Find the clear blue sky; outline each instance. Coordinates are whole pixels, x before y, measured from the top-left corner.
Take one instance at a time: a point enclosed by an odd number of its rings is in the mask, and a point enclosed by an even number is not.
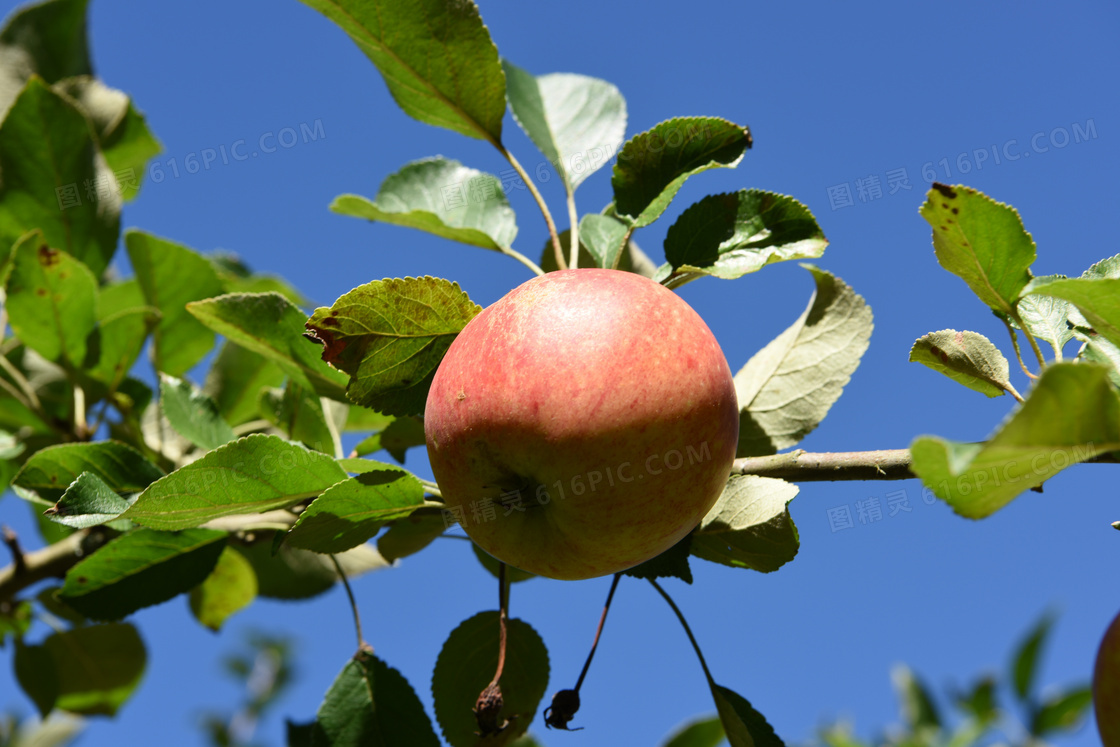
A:
[[[689,181],[663,219],[635,237],[656,258],[674,216],[705,194],[755,187],[791,194],[811,207],[832,244],[819,264],[854,285],[875,311],[876,328],[861,366],[824,424],[801,444],[813,452],[905,447],[919,433],[982,440],[1011,409],[1011,398],[986,399],[906,359],[914,338],[942,328],[974,329],[1008,348],[1002,326],[933,256],[928,225],[919,217],[928,163],[941,181],[968,184],[1017,207],[1039,247],[1035,274],[1075,273],[1118,250],[1113,222],[1120,172],[1120,14],[1115,4],[742,3],[482,2],[481,11],[502,54],[533,73],[578,72],[611,80],[628,99],[630,136],[674,115],[718,115],[750,126],[755,142],[738,169],[709,172]],[[797,560],[767,577],[694,560],[695,583],[666,582],[693,625],[718,680],[752,700],[788,742],[803,741],[824,718],[848,716],[861,734],[898,719],[888,673],[895,662],[908,662],[938,687],[1005,666],[1011,642],[1049,605],[1062,613],[1041,673],[1046,684],[1088,679],[1099,636],[1120,607],[1120,536],[1108,524],[1120,517],[1115,467],[1091,465],[1071,470],[982,523],[958,518],[943,504],[925,505],[918,482],[806,484],[791,507],[803,544]],[[327,212],[333,196],[349,191],[372,196],[383,178],[410,160],[440,153],[494,174],[507,166],[490,146],[411,120],[396,107],[376,69],[332,23],[294,0],[172,3],[92,1],[91,32],[95,68],[106,82],[131,94],[164,146],[162,183],[146,182],[123,222],[205,251],[235,251],[257,269],[285,275],[319,305],[370,279],[429,274],[455,279],[483,306],[529,277],[525,268],[501,255]],[[220,672],[219,659],[250,627],[295,635],[300,679],[278,710],[306,721],[354,647],[349,612],[340,589],[305,605],[260,601],[215,636],[194,623],[182,598],[135,615],[151,651],[144,685],[115,722],[95,721],[82,745],[201,744],[193,719],[201,709],[222,706],[238,694]],[[675,724],[713,709],[699,666],[670,611],[645,582],[625,578],[583,693],[579,735],[546,733],[539,718],[532,729],[549,745],[655,745]],[[429,551],[355,583],[368,637],[380,656],[406,675],[430,709],[430,674],[443,640],[460,621],[494,604],[494,583],[462,542],[440,541]],[[734,370],[798,316],[813,287],[807,272],[788,262],[737,281],[703,280],[681,291],[715,332]],[[534,624],[549,646],[553,671],[549,692],[574,684],[610,579],[574,583],[534,580],[514,588],[511,613]],[[844,531],[830,531],[827,509],[903,490],[913,510]],[[537,257],[547,234],[526,192],[515,192],[520,251]],[[241,141],[254,157],[186,174],[184,158]],[[323,138],[265,153],[260,137],[321,122]],[[579,189],[580,211],[598,211],[610,198],[606,168]],[[529,168],[543,160],[508,116],[506,142]],[[0,516],[29,533],[25,508],[9,495]],[[262,725],[261,739],[281,745],[284,726],[278,714]],[[4,677],[0,705],[31,709]],[[558,179],[542,188],[558,216],[565,215]],[[877,176],[883,192],[861,201],[857,181]],[[828,190],[847,183],[855,204],[837,207]],[[889,190],[888,173],[904,168],[911,188]],[[423,450],[413,450],[406,466],[428,476]],[[1098,744],[1091,725],[1067,744]]]

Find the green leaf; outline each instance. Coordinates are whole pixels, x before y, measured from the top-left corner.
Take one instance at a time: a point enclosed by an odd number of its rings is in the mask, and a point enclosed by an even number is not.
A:
[[[500,578],[500,568],[501,562],[487,553],[472,541],[470,544],[474,554],[482,566],[496,579]],[[536,577],[536,575],[507,564],[507,581],[512,584],[522,582]]]
[[[1094,700],[1091,687],[1080,687],[1054,695],[1047,699],[1033,716],[1031,724],[1031,734],[1042,737],[1059,732],[1068,732],[1076,730],[1081,724]]]
[[[53,0],[23,6],[10,15],[0,33],[0,58],[5,61],[0,67],[0,120],[30,75],[36,74],[51,84],[68,76],[92,74],[92,69],[86,35],[86,16],[88,0]]]
[[[391,416],[385,415],[369,408],[353,406],[349,408],[343,430],[348,431],[381,431],[395,419]]]
[[[557,73],[535,76],[503,59],[507,88],[506,93],[514,119],[557,170],[570,191],[574,191],[582,181],[608,162],[624,141],[627,117],[625,100],[617,88],[606,81],[578,74]]]
[[[200,584],[213,569],[225,545],[226,533],[214,530],[196,529],[177,533],[140,529],[118,537],[75,565],[67,573],[59,598],[88,618],[99,620],[118,620],[139,609],[161,603]]]
[[[17,336],[29,347],[47,359],[72,370],[82,366],[87,354],[87,338],[97,324],[97,282],[90,270],[72,256],[49,246],[39,230],[25,235],[14,247],[12,265],[6,288],[9,323]]]
[[[1104,365],[1108,368],[1110,380],[1115,387],[1120,387],[1120,347],[1105,339],[1098,336],[1094,339],[1087,341],[1078,355],[1077,360]]]
[[[224,547],[214,568],[202,583],[190,591],[189,603],[192,613],[200,623],[214,631],[218,631],[228,617],[249,605],[257,595],[258,588],[256,575],[249,561],[241,554],[229,547]]]
[[[437,156],[412,162],[384,180],[374,201],[358,195],[346,194],[338,196],[331,205],[331,210],[340,214],[417,229],[455,241],[497,251],[511,247],[517,232],[515,216],[497,177],[465,166],[458,162]]]
[[[214,334],[186,311],[185,306],[188,302],[219,295],[222,291],[221,283],[211,264],[201,255],[184,246],[135,230],[125,232],[125,244],[136,276],[148,305],[160,310],[162,317],[155,331],[155,359],[158,370],[173,376],[180,376],[203,358],[214,346]]]
[[[718,716],[695,720],[679,728],[663,743],[662,747],[718,747],[726,737],[722,724]]]
[[[287,600],[308,599],[329,590],[339,579],[331,557],[282,545],[274,555],[271,550],[273,534],[258,534],[259,539],[255,544],[235,546],[237,550],[250,562],[257,577],[259,596]],[[385,568],[390,564],[374,549],[366,544],[334,556],[349,579],[368,572]]]
[[[898,665],[892,671],[892,680],[901,705],[901,709],[910,732],[925,729],[940,729],[942,724],[936,705],[926,685],[906,665]]]
[[[690,533],[672,547],[651,559],[624,571],[625,575],[643,579],[653,579],[665,577],[676,577],[691,585],[693,578],[689,562],[692,537]]]
[[[107,283],[101,286],[99,290],[99,301],[98,305],[99,321],[104,322],[111,317],[125,311],[146,307],[146,302],[138,281],[134,276],[126,280]]]
[[[445,519],[438,513],[415,512],[407,517],[392,522],[384,533],[377,539],[377,548],[381,555],[390,563],[421,551],[442,534],[446,529]]]
[[[1089,322],[1097,333],[1115,344],[1120,345],[1120,278],[1077,278],[1069,279],[1035,278],[1024,291],[1025,296],[1037,294],[1066,300],[1076,306]]]
[[[6,610],[0,612],[0,648],[3,648],[6,640],[9,635],[18,640],[29,630],[32,622],[33,610],[30,601],[24,600],[10,604]]]
[[[1068,319],[1074,308],[1069,302],[1063,300],[1040,295],[1028,295],[1020,298],[1017,304],[1019,318],[1027,330],[1036,338],[1047,341],[1055,351],[1056,356],[1060,360],[1063,347],[1075,336]],[[1065,278],[1065,276],[1054,275],[1035,278],[1038,282]],[[1021,326],[1013,319],[1011,324],[1016,327]]]
[[[713,117],[686,117],[667,120],[627,141],[620,152],[612,174],[616,213],[635,227],[647,226],[660,216],[689,176],[714,167],[736,167],[752,141],[749,130],[726,120]]]
[[[668,230],[665,241],[666,266],[659,271],[658,277],[685,276],[674,287],[695,276],[705,274],[727,279],[735,279],[775,262],[820,257],[829,243],[812,214],[806,206],[789,196],[752,189],[727,194],[709,195],[685,210]]]
[[[57,593],[61,591],[62,586],[48,586],[40,591],[35,598],[45,610],[59,618],[67,621],[75,625],[82,625],[88,622],[87,618],[59,599]]]
[[[175,430],[194,444],[206,450],[211,450],[236,439],[233,430],[221,417],[216,404],[207,396],[194,387],[191,383],[165,374],[160,374],[160,402],[163,414]]]
[[[68,95],[90,119],[107,166],[101,176],[114,179],[121,198],[130,201],[138,192],[148,161],[160,152],[162,146],[149,130],[143,115],[134,108],[128,96],[121,91],[108,87],[96,78],[89,76],[76,76],[60,80],[53,88]]]
[[[479,694],[489,683],[496,669],[498,654],[499,623],[497,611],[485,611],[465,620],[450,635],[441,650],[433,673],[432,690],[436,715],[446,740],[453,747],[497,747],[508,744],[526,732],[531,723],[548,684],[549,670],[548,652],[542,640],[530,625],[518,619],[507,620],[507,650],[504,670],[499,683],[505,700],[501,718],[509,720],[509,725],[500,734],[481,740],[475,735],[479,728],[472,711]]]
[[[997,684],[995,677],[989,675],[979,679],[968,693],[959,694],[955,697],[955,701],[960,708],[982,725],[994,722],[999,716],[999,711],[996,694]]]
[[[933,228],[933,242],[936,256],[942,267],[961,278],[983,302],[999,314],[1006,316],[1014,316],[1018,299],[1031,278],[1029,269],[1036,256],[1035,242],[1024,228],[1018,212],[1012,207],[995,201],[977,190],[959,185],[952,187],[935,182],[919,212]]]
[[[710,681],[710,686],[720,719],[727,736],[730,747],[785,747],[783,742],[776,734],[763,715],[756,710],[746,699],[729,689]]]
[[[978,444],[956,442],[932,436],[920,436],[911,445],[912,469],[932,491],[959,514],[968,518],[983,518],[1000,509],[1023,491],[1037,486],[1067,467],[1104,453],[1120,449],[1120,399],[1108,381],[1108,371],[1104,367],[1072,363],[1055,363],[1046,368],[1023,405],[1011,416],[987,442]]]
[[[976,332],[947,329],[929,333],[918,339],[911,348],[909,360],[920,363],[941,373],[971,389],[992,397],[1015,391],[1009,380],[1009,368],[1007,360],[995,345],[986,337]]]
[[[49,649],[45,645],[28,646],[17,640],[13,661],[14,673],[21,688],[36,706],[41,717],[45,719],[53,709],[59,695],[59,685],[54,658]]]
[[[611,216],[596,216],[606,218],[608,222],[586,221],[592,215],[585,215],[580,224],[580,250],[578,267],[597,267],[608,266],[607,261],[614,262],[618,250],[610,245],[613,236],[618,235],[618,244],[628,227]],[[615,269],[638,274],[652,278],[659,268],[640,249],[634,241],[630,240],[625,251],[618,258],[618,265]],[[545,273],[559,270],[553,246],[550,239],[546,239],[540,256],[539,265]],[[570,229],[564,229],[559,236],[561,245],[566,257],[570,256]],[[619,226],[623,230],[622,234],[617,233]],[[595,245],[594,253],[589,247]]]
[[[119,232],[120,198],[114,191],[94,192],[94,199],[90,199],[86,188],[97,190],[104,165],[84,114],[68,99],[51,90],[41,78],[31,77],[0,124],[0,246],[9,246],[30,229],[41,229],[46,244],[68,253],[83,263],[98,277],[105,271],[115,251]]]
[[[43,513],[59,524],[79,529],[100,525],[118,518],[130,506],[130,502],[122,497],[94,472],[83,472],[74,481],[55,505]]]
[[[796,444],[821,422],[840,395],[867,348],[873,325],[872,311],[863,299],[840,279],[811,265],[805,265],[815,279],[816,289],[806,310],[797,321],[755,355],[735,376],[736,391],[741,412],[738,457],[771,454]]]
[[[307,322],[307,329],[324,344],[323,359],[351,376],[346,396],[354,403],[392,415],[422,414],[436,369],[454,338],[481,309],[454,282],[430,277],[374,281],[358,287],[339,298],[331,307],[317,309]]]
[[[284,373],[304,387],[324,396],[345,401],[344,388],[346,377],[319,359],[321,351],[304,337],[304,326],[307,321],[307,316],[283,296],[275,293],[227,295],[189,304],[186,310],[209,328],[223,335],[230,341],[277,364]]]
[[[407,450],[414,447],[424,446],[426,442],[422,418],[407,416],[395,419],[382,430],[379,435],[379,446],[387,451],[397,461],[404,464]]]
[[[691,553],[703,559],[733,567],[747,568],[766,573],[773,572],[795,557],[799,549],[799,535],[788,509],[788,504],[798,493],[798,487],[782,480],[751,475],[732,475],[720,498],[692,534]]]
[[[302,0],[306,4],[322,13],[342,28],[379,69],[395,101],[408,115],[425,123],[447,128],[470,137],[500,143],[505,104],[506,86],[497,51],[474,3],[431,0],[385,5],[354,0]]]
[[[1051,614],[1043,614],[1024,638],[1018,644],[1012,658],[1011,678],[1015,693],[1020,701],[1026,702],[1032,697],[1042,648],[1049,635],[1055,621]]]
[[[327,490],[304,511],[288,534],[286,541],[293,546],[322,553],[336,553],[364,543],[378,532],[385,522],[403,518],[424,504],[424,491],[417,477],[393,470],[368,472],[341,482]]]
[[[118,623],[78,627],[66,632],[56,633],[47,638],[43,644],[52,654],[59,683],[59,696],[55,704],[57,708],[77,714],[113,716],[138,686],[146,665],[146,650],[134,626]]]
[[[284,373],[276,364],[259,354],[228,341],[222,345],[207,375],[203,390],[215,403],[222,418],[233,427],[258,418],[258,400],[262,389],[279,386],[284,381]]]
[[[287,433],[292,440],[300,441],[314,450],[334,454],[333,437],[319,398],[294,382],[290,381],[284,389],[266,389],[261,391],[258,403],[258,411],[263,418]]]
[[[421,702],[412,687],[398,671],[390,667],[368,650],[358,651],[342,670],[328,691],[318,710],[310,742],[313,747],[394,747],[398,745],[421,747],[438,747],[439,742]]]
[[[158,324],[161,317],[159,310],[152,307],[142,306],[123,310],[108,317],[102,316],[101,323],[91,334],[87,340],[87,361],[96,360],[92,365],[87,365],[86,374],[114,391],[120,386],[138,358],[148,337]],[[103,306],[104,296],[101,296],[99,305]]]
[[[331,486],[348,478],[345,472],[330,456],[309,450],[275,436],[254,434],[217,448],[149,486],[123,516],[139,524],[156,529],[175,530],[199,526],[219,517],[235,514],[255,513],[287,507],[315,497]]]
[[[13,484],[35,492],[44,502],[55,503],[61,498],[66,488],[84,472],[92,472],[104,481],[115,493],[139,492],[163,476],[163,472],[132,447],[112,440],[93,443],[78,443],[57,445],[43,448],[31,456],[13,480]]]
[[[1108,278],[1115,279],[1120,278],[1120,253],[1111,257],[1103,259],[1093,264],[1092,266],[1082,273],[1082,278]]]
[[[628,230],[625,224],[613,217],[596,214],[589,214],[582,217],[579,223],[579,232],[581,248],[585,247],[594,260],[594,264],[579,266],[590,266],[611,269],[617,265],[621,268],[621,260],[619,256]],[[570,236],[567,244],[570,248]]]

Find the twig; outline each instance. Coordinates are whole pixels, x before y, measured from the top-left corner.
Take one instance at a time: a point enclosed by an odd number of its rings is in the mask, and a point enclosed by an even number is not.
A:
[[[750,457],[735,459],[731,474],[746,474],[790,480],[796,482],[855,480],[899,480],[917,477],[910,469],[911,461],[909,449],[896,449],[856,452],[810,453],[800,450],[768,456]]]
[[[32,410],[41,415],[43,412],[41,403],[34,389],[26,377],[8,359],[6,355],[0,355],[0,366],[13,380],[19,388],[23,391]]]
[[[1018,363],[1023,371],[1029,378],[1033,380],[1039,377],[1030,371],[1023,360],[1020,347],[1015,330],[1011,325],[1009,318],[1005,316],[999,316],[1004,323],[1011,339]]]
[[[511,247],[506,247],[501,249],[502,253],[515,259],[531,270],[535,275],[540,276],[546,274],[543,269],[527,257]]]
[[[359,650],[365,650],[369,648],[363,636],[360,616],[356,600],[346,574],[335,555],[331,554],[329,556],[343,585],[349,601],[353,615]]]
[[[0,533],[4,543],[8,548],[13,557],[13,571],[16,576],[27,572],[27,568],[24,554],[20,545],[17,533],[7,525],[3,525],[0,529]]]

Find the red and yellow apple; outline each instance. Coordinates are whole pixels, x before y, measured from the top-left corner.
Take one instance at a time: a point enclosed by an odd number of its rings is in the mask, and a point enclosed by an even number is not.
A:
[[[1117,615],[1108,628],[1100,645],[1095,664],[1093,680],[1093,699],[1098,728],[1104,747],[1120,747],[1120,615]]]
[[[453,342],[436,372],[426,404],[425,431],[431,466],[449,510],[481,549],[514,567],[555,579],[582,579],[614,573],[642,563],[674,545],[698,524],[722,493],[737,448],[739,414],[731,371],[715,338],[698,314],[675,293],[640,275],[613,270],[577,269],[550,273],[524,283],[471,320]]]

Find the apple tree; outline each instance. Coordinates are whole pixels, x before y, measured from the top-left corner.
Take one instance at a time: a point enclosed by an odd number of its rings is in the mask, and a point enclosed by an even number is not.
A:
[[[497,603],[449,631],[431,681],[436,712],[429,714],[386,650],[375,654],[364,638],[349,579],[421,551],[458,523],[471,535],[471,504],[456,479],[425,480],[402,467],[407,449],[434,445],[428,395],[451,348],[482,310],[450,277],[373,279],[311,314],[295,286],[222,255],[207,255],[141,230],[120,231],[121,205],[136,196],[147,163],[161,146],[128,96],[95,78],[85,35],[86,0],[49,0],[14,11],[0,32],[0,320],[0,475],[12,494],[36,507],[44,548],[31,550],[12,531],[4,534],[13,561],[0,572],[0,637],[15,648],[14,679],[41,714],[113,715],[141,683],[147,653],[131,613],[184,594],[199,624],[214,629],[258,596],[306,600],[340,582],[353,604],[356,644],[310,723],[289,725],[291,745],[454,745],[540,744],[527,733],[539,713],[547,728],[576,729],[580,691],[619,583],[649,583],[679,620],[703,670],[718,717],[673,738],[673,745],[782,745],[782,740],[750,701],[751,688],[708,662],[684,615],[659,578],[690,579],[695,560],[773,574],[795,557],[800,539],[788,509],[802,481],[921,479],[926,491],[967,519],[985,518],[1075,463],[1115,461],[1120,444],[1120,255],[1060,276],[1033,276],[1034,242],[1015,209],[964,185],[933,184],[922,207],[939,265],[960,278],[1007,328],[1009,348],[969,330],[934,330],[915,341],[909,357],[987,397],[1010,396],[1016,404],[987,440],[970,444],[924,435],[902,449],[812,454],[794,447],[822,421],[858,366],[872,332],[872,310],[858,292],[819,264],[804,264],[816,288],[801,315],[730,377],[738,431],[708,503],[654,551],[615,570],[594,643],[581,672],[550,671],[547,647],[530,622],[507,615],[512,582],[529,574],[501,560],[510,538],[490,539],[478,558],[494,573]],[[685,209],[668,229],[661,266],[640,250],[640,230],[661,218],[685,181],[709,169],[734,169],[754,145],[748,126],[713,116],[688,116],[630,127],[623,95],[607,81],[563,72],[536,76],[501,57],[473,2],[303,0],[341,28],[379,70],[396,103],[413,119],[488,143],[502,156],[538,205],[549,238],[541,254],[514,248],[518,225],[499,178],[440,155],[404,164],[371,196],[340,194],[329,208],[340,215],[399,225],[507,256],[546,281],[556,271],[619,273],[665,294],[692,282],[734,281],[780,261],[821,261],[829,241],[810,209],[792,197],[755,188],[706,196]],[[559,174],[569,214],[563,231],[531,177],[502,139],[506,109]],[[574,197],[579,186],[610,159],[612,201],[581,215]],[[569,464],[571,500],[602,488],[601,463]],[[569,355],[566,371],[595,387],[636,371],[585,370]],[[124,280],[110,269],[120,243],[135,274]],[[687,393],[717,364],[705,363],[675,384]],[[41,639],[29,635],[32,619],[48,619],[57,629]],[[1021,393],[1009,380],[1011,366],[1022,368],[1032,385]],[[1080,714],[1089,703],[1079,690],[1059,715]],[[83,183],[106,195],[94,204],[70,192]],[[1106,665],[1097,674],[1113,692],[1120,673]],[[209,361],[201,387],[187,374]],[[1082,343],[1074,359],[1061,354],[1072,339]],[[400,465],[367,459],[385,449]],[[363,435],[351,451],[341,444],[355,433]],[[529,566],[533,547],[516,550]]]

